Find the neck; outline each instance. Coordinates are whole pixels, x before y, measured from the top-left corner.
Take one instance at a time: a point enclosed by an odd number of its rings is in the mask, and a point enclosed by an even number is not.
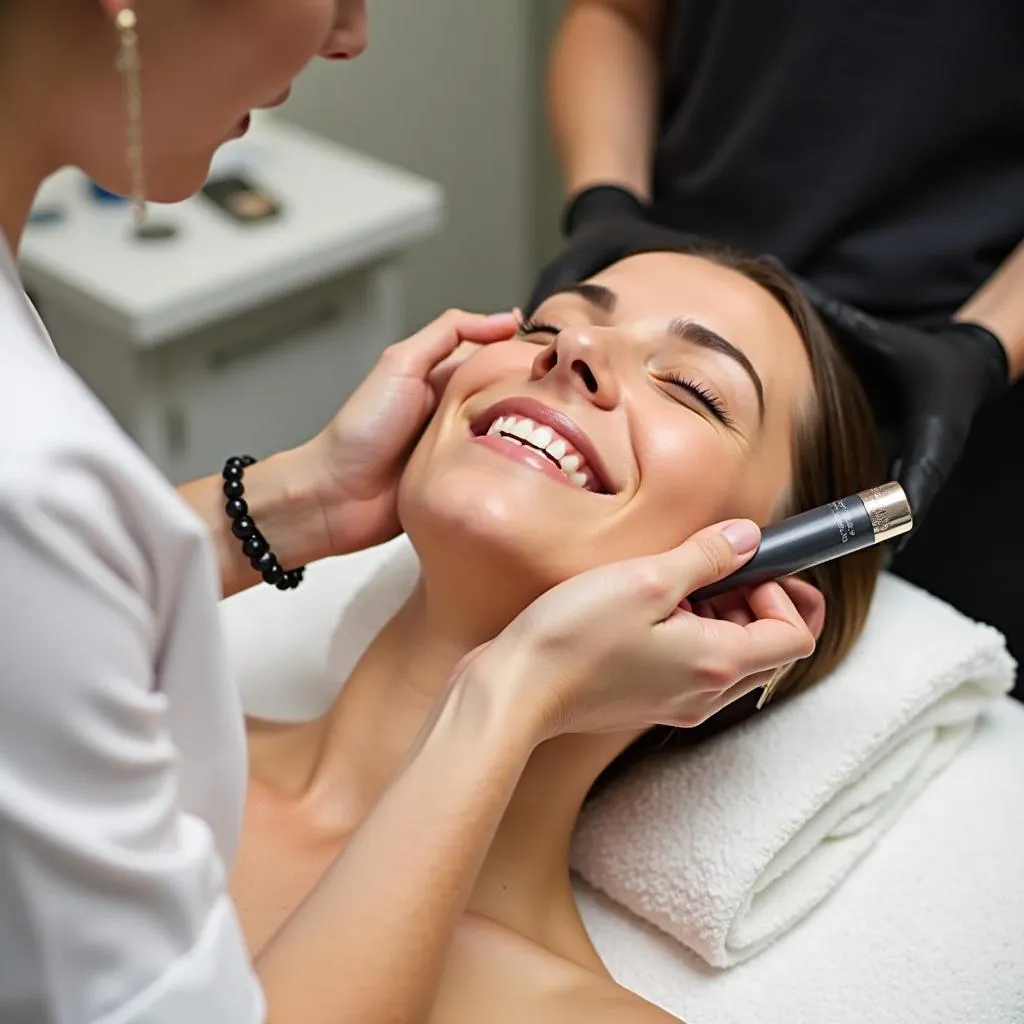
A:
[[[451,604],[434,600],[422,579],[410,599],[370,645],[327,715],[309,728],[316,734],[312,742],[308,733],[289,747],[286,759],[293,773],[290,785],[319,815],[347,822],[346,829],[368,812],[398,770],[428,716],[442,694],[456,662],[495,634],[492,623],[470,625],[465,617],[450,614]],[[632,736],[565,736],[538,747],[521,778],[480,873],[468,909],[509,928],[557,954],[596,970],[603,970],[578,917],[571,889],[569,863],[572,832],[581,806],[595,778]]]
[[[52,126],[50,98],[59,87],[60,71],[52,58],[59,41],[50,39],[50,45],[41,45],[43,25],[34,15],[38,13],[37,5],[21,3],[6,13],[0,11],[0,153],[4,154],[0,175],[0,230],[16,255],[35,195],[42,181],[62,164],[62,160],[50,144],[48,130]]]
[[[16,159],[5,159],[0,176],[0,230],[15,256],[20,248],[21,239],[37,191],[43,180],[56,168],[55,164],[47,161],[42,153],[33,149],[31,133],[19,129],[20,122],[7,96],[0,92],[0,152],[17,155]]]

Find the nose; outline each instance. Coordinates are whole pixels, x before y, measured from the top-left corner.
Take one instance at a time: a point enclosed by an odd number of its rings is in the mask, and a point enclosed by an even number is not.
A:
[[[620,401],[620,385],[611,362],[609,348],[610,340],[603,337],[600,328],[575,327],[563,329],[546,349],[535,358],[532,369],[532,377],[536,380],[547,377],[586,396],[594,404],[605,409],[614,408]]]
[[[368,21],[365,0],[352,3],[342,2],[335,22],[321,50],[321,55],[329,59],[350,60],[359,56],[366,50],[368,42]]]

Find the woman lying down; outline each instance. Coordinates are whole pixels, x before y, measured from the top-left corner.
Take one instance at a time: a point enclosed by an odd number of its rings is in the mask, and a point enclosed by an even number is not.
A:
[[[249,723],[251,777],[245,824],[232,889],[254,957],[298,906],[356,831],[401,764],[458,660],[498,633],[543,591],[599,564],[667,550],[708,524],[742,516],[764,523],[878,483],[882,465],[867,403],[824,329],[792,283],[774,266],[717,253],[644,252],[622,260],[537,308],[514,340],[484,347],[459,367],[404,473],[399,499],[401,522],[417,552],[422,574],[409,600],[371,643],[325,716],[304,724]],[[648,746],[692,741],[706,730],[657,730],[643,734],[568,735],[547,742],[529,760],[487,857],[452,948],[431,1020],[439,1023],[653,1021],[675,1019],[617,986],[599,958],[577,913],[570,884],[570,839],[578,813],[596,781]],[[793,667],[779,693],[819,681],[842,659],[862,627],[880,566],[878,548],[821,566],[809,575],[829,613],[808,583],[786,582],[793,600],[818,600],[816,653]],[[735,594],[698,613],[743,619],[747,606]],[[750,713],[756,692],[722,713],[735,719]],[[403,950],[394,950],[395,972],[402,972]]]

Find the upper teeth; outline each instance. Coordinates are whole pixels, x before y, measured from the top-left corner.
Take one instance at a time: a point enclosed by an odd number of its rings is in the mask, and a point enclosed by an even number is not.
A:
[[[559,466],[573,484],[581,488],[586,487],[588,478],[585,472],[586,466],[581,456],[571,448],[568,442],[549,427],[536,424],[528,418],[510,415],[497,418],[487,431],[488,435],[502,434],[510,440],[520,443],[525,442],[547,453]]]

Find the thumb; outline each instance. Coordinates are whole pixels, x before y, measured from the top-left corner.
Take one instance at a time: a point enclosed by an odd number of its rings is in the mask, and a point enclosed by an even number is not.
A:
[[[664,611],[667,616],[690,594],[719,580],[740,568],[757,550],[761,536],[760,528],[751,520],[737,519],[718,523],[700,530],[682,544],[655,559],[667,582],[665,589],[667,601]]]

